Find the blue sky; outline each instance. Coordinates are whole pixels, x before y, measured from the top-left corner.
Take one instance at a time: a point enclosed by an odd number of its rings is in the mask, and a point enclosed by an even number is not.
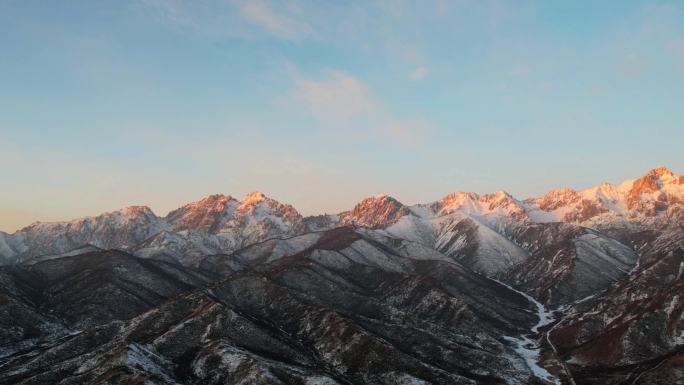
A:
[[[502,188],[522,199],[560,186],[583,188],[602,181],[617,182],[662,164],[684,174],[684,3],[677,1],[310,1],[173,0],[61,1],[0,0],[0,157],[4,175],[0,198],[0,230],[11,231],[37,220],[69,219],[135,204],[149,205],[160,215],[184,203],[218,192],[241,196],[254,189],[295,206],[304,214],[341,211],[368,195],[386,192],[407,203],[434,201],[450,191],[491,192]]]

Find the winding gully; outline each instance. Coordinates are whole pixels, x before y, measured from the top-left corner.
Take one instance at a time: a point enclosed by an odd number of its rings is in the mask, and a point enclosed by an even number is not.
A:
[[[539,358],[540,350],[539,343],[533,339],[534,335],[538,334],[540,328],[549,324],[555,321],[555,319],[552,312],[547,310],[545,306],[531,296],[508,285],[500,281],[493,279],[494,281],[523,296],[536,307],[539,320],[530,330],[531,334],[523,335],[516,337],[506,336],[503,338],[513,344],[515,352],[524,359],[526,364],[532,372],[534,376],[547,383],[551,383],[557,385],[561,385],[560,379],[550,373],[543,367],[539,363]],[[548,331],[545,337],[555,352],[555,348],[548,340]]]

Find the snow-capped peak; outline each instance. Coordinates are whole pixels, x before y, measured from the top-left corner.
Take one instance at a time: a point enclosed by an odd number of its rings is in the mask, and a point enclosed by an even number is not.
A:
[[[135,216],[140,215],[151,216],[155,215],[151,209],[147,206],[129,206],[122,209],[112,212],[117,214],[129,216]]]
[[[633,181],[631,188],[626,194],[625,198],[627,207],[632,211],[640,213],[649,216],[657,215],[657,213],[665,211],[671,203],[679,203],[684,202],[684,178],[677,175],[667,168],[663,166],[659,166],[649,171],[637,179]]]
[[[480,197],[480,201],[481,200],[485,202],[498,204],[504,202],[515,201],[515,198],[504,190],[500,190],[493,193],[486,194]]]
[[[662,217],[669,223],[679,223],[684,217],[684,178],[661,166],[650,170],[638,178],[617,184],[604,183],[580,191],[564,188],[551,191],[543,196],[521,202],[503,190],[483,195],[467,192],[453,192],[436,202],[408,207],[389,195],[383,193],[363,199],[352,210],[331,216],[327,215],[305,221],[293,206],[279,202],[259,192],[251,192],[239,201],[230,195],[214,194],[176,209],[163,218],[157,217],[147,206],[132,206],[93,217],[87,217],[67,222],[35,223],[11,235],[3,235],[2,255],[26,256],[45,254],[58,254],[88,244],[103,248],[130,248],[155,235],[164,232],[176,234],[180,237],[207,237],[201,241],[221,246],[220,250],[232,250],[252,242],[278,236],[297,234],[306,230],[327,228],[348,224],[387,230],[390,226],[414,229],[421,228],[421,234],[430,233],[426,229],[449,216],[455,217],[470,216],[475,220],[496,228],[521,221],[578,223],[590,227],[618,219],[630,221],[652,221]]]
[[[167,215],[166,219],[175,231],[179,231],[197,229],[213,232],[217,231],[223,224],[229,220],[238,202],[229,195],[215,194],[185,205],[178,209],[171,212]]]
[[[360,202],[349,212],[343,214],[341,219],[343,224],[352,224],[374,228],[385,227],[394,223],[403,216],[412,214],[409,208],[394,198],[385,194],[379,194],[375,196],[366,198]]]
[[[666,167],[660,166],[652,169],[636,179],[626,180],[617,185],[605,182],[578,192],[570,189],[553,190],[542,197],[526,201],[528,212],[533,219],[540,222],[557,221],[582,222],[592,220],[603,215],[633,218],[641,216],[648,217],[653,217],[662,212],[666,212],[672,205],[684,202],[684,178],[677,175]]]
[[[670,185],[677,185],[682,182],[682,178],[664,166],[658,166],[658,167],[651,169],[639,178],[634,181],[633,189],[637,187],[653,191],[658,190]]]
[[[665,166],[661,165],[661,166],[654,167],[654,168],[648,171],[645,175],[652,176],[660,177],[673,178],[676,176],[675,173]]]
[[[240,201],[237,210],[240,215],[256,215],[257,217],[261,217],[271,215],[284,218],[290,221],[297,221],[301,220],[301,216],[294,207],[288,204],[284,204],[278,201],[268,197],[262,193],[258,192],[250,192]]]
[[[254,191],[249,193],[241,200],[241,204],[246,205],[255,203],[267,200],[269,199],[263,193],[256,191]]]
[[[456,192],[448,194],[439,201],[432,204],[433,210],[439,215],[446,215],[457,211],[474,215],[487,215],[491,214],[498,215],[510,216],[518,218],[524,217],[525,213],[519,201],[503,190],[492,193],[481,195],[470,192]]]
[[[560,188],[551,191],[539,198],[537,198],[529,201],[537,203],[542,210],[548,211],[552,211],[560,207],[574,203],[575,203],[583,197],[576,191],[569,188]]]
[[[120,226],[132,222],[153,222],[159,220],[150,208],[146,206],[129,206],[124,208],[110,212],[106,212],[96,216],[92,216],[84,217],[68,221],[44,222],[37,221],[21,230],[22,231],[33,229],[44,231],[49,231],[53,229],[70,227],[71,228],[85,225],[91,227],[100,226],[104,223],[109,223]]]

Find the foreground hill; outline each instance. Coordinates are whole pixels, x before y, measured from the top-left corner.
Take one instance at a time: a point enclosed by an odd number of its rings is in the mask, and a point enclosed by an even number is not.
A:
[[[377,384],[418,383],[452,384],[493,383],[527,384],[535,377],[504,336],[517,336],[529,330],[538,320],[528,299],[503,285],[472,272],[438,253],[414,244],[394,244],[393,240],[346,227],[283,241],[271,241],[243,249],[238,255],[205,258],[198,270],[104,252],[37,263],[29,268],[38,272],[52,271],[54,264],[69,266],[97,260],[96,277],[107,271],[110,276],[95,292],[74,288],[68,298],[53,299],[50,305],[16,294],[13,299],[40,315],[48,313],[60,328],[51,335],[47,329],[31,344],[3,356],[5,363],[0,369],[0,383],[129,383],[276,384],[305,383],[328,384],[372,383]],[[71,314],[73,296],[101,309]],[[149,293],[148,298],[117,298],[113,294],[138,285],[136,292]],[[209,284],[203,271],[222,271],[221,277]],[[136,266],[138,270],[122,283],[118,274]],[[6,268],[8,276],[22,276],[24,269]],[[109,315],[88,318],[87,314]]]

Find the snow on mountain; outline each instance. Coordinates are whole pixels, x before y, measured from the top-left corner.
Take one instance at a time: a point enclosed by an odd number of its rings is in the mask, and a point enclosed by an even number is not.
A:
[[[525,213],[520,203],[507,193],[502,191],[481,196],[471,193],[453,193],[434,203],[411,206],[407,206],[395,199],[384,194],[364,199],[350,211],[339,215],[339,222],[333,223],[331,227],[348,224],[370,228],[391,237],[413,241],[435,249],[451,257],[480,272],[487,274],[497,274],[524,260],[527,256],[524,251],[489,226],[496,228],[504,228],[503,222],[510,220],[516,221],[526,219]]]
[[[215,309],[227,301],[248,305],[242,310],[282,306],[299,336],[308,334],[314,326],[328,322],[327,309],[341,309],[345,315],[320,332],[326,334],[350,315],[369,313],[357,320],[367,329],[379,315],[393,321],[374,328],[383,341],[393,336],[384,332],[388,325],[400,324],[407,314],[417,314],[420,319],[453,320],[455,326],[471,328],[463,336],[476,336],[482,325],[472,314],[492,322],[493,337],[521,331],[510,325],[498,325],[504,314],[496,303],[519,303],[509,290],[485,277],[494,277],[534,298],[537,309],[556,307],[559,323],[546,329],[535,326],[533,333],[544,333],[550,347],[533,340],[538,334],[516,339],[518,348],[507,346],[509,339],[488,339],[486,346],[498,354],[481,358],[482,348],[464,355],[473,359],[473,371],[503,352],[509,357],[498,363],[508,370],[521,363],[520,374],[529,371],[513,353],[534,354],[534,366],[548,358],[564,365],[562,376],[575,376],[579,383],[633,383],[643,376],[650,380],[684,361],[681,352],[684,335],[684,295],[682,291],[684,264],[684,178],[663,167],[656,167],[640,177],[616,185],[605,183],[583,190],[557,189],[537,198],[520,201],[504,191],[481,195],[462,192],[451,193],[436,202],[408,206],[385,194],[364,199],[347,212],[303,218],[294,208],[255,192],[239,200],[227,195],[213,195],[183,206],[161,219],[146,207],[136,206],[70,222],[36,223],[13,234],[0,233],[0,258],[8,272],[17,270],[23,284],[24,272],[49,267],[51,275],[62,268],[59,260],[41,261],[61,257],[89,266],[89,255],[101,255],[96,262],[124,277],[132,276],[133,269],[120,269],[120,262],[107,260],[114,252],[87,253],[99,249],[123,249],[143,259],[124,258],[127,264],[147,266],[153,274],[161,266],[235,277],[207,290],[197,309]],[[18,342],[33,323],[42,332],[56,325],[17,299],[6,308],[8,314],[20,314],[26,328],[12,334]],[[153,366],[159,364],[145,361],[147,351],[137,345],[125,347],[128,360]],[[315,322],[302,321],[302,306],[311,306],[313,297],[325,306],[312,312]],[[125,278],[110,284],[113,293],[129,288]],[[411,305],[408,313],[397,312],[396,304]],[[388,301],[392,306],[378,312],[381,301]],[[68,281],[80,289],[81,276]],[[332,349],[346,345],[333,338]],[[293,296],[282,301],[281,294],[291,291]],[[195,304],[195,294],[184,299]],[[184,328],[186,316],[178,317]],[[262,299],[272,297],[266,307]],[[197,336],[210,336],[202,330]]]
[[[504,191],[500,191],[490,194],[480,195],[473,193],[468,193],[458,192],[449,194],[431,206],[438,210],[438,215],[445,215],[457,211],[472,215],[483,216],[487,215],[506,216],[515,219],[522,219],[526,218],[526,213],[520,202]]]
[[[303,221],[301,215],[290,205],[283,204],[270,198],[259,192],[251,192],[239,201],[228,195],[212,195],[196,202],[191,203],[169,213],[166,218],[173,231],[194,230],[202,230],[213,234],[237,232],[244,236],[254,231],[261,232],[280,233],[284,234],[303,228]]]
[[[472,216],[451,215],[448,221],[443,222],[440,231],[435,247],[440,251],[455,258],[465,265],[488,276],[495,276],[526,260],[529,256],[526,251]]]
[[[34,264],[38,262],[47,260],[74,256],[100,251],[104,250],[98,247],[88,244],[82,246],[72,250],[65,252],[57,254],[50,254],[37,256],[29,259],[25,260],[24,264]]]
[[[21,262],[52,255],[60,255],[87,245],[103,249],[118,249],[135,251],[141,256],[170,258],[180,262],[211,253],[229,252],[252,243],[273,237],[294,235],[305,231],[306,227],[302,217],[292,206],[280,203],[257,192],[252,192],[239,201],[227,195],[213,195],[189,204],[171,212],[164,218],[157,217],[147,206],[133,206],[94,217],[88,217],[67,222],[35,223],[12,234],[0,233],[0,254],[7,263]]]
[[[0,264],[7,264],[12,263],[13,259],[23,250],[17,250],[17,244],[19,243],[21,236],[11,235],[4,232],[0,232]]]
[[[306,226],[302,217],[291,205],[283,204],[258,192],[251,192],[239,201],[227,195],[213,195],[175,210],[165,218],[172,231],[161,232],[137,246],[134,252],[138,256],[169,259],[189,263],[199,257],[212,254],[227,253],[248,245],[271,238],[290,236],[305,232]]]
[[[303,218],[306,228],[310,231],[320,231],[330,229],[340,225],[340,215],[336,214],[323,214],[321,215],[317,215],[305,217]]]
[[[371,228],[384,228],[396,222],[401,218],[407,215],[413,215],[409,208],[397,200],[385,194],[381,194],[376,196],[364,199],[359,203],[349,212],[340,214],[340,221],[342,225],[351,224]]]
[[[203,230],[212,233],[216,232],[227,222],[231,219],[239,202],[231,196],[227,195],[216,194],[183,206],[171,212],[166,216],[166,220],[173,231],[194,230]]]
[[[400,218],[394,223],[383,229],[376,229],[382,233],[397,238],[418,242],[429,247],[434,247],[437,237],[437,229],[439,226],[440,218],[426,218],[415,215],[414,207],[410,208],[414,215],[406,215]]]
[[[390,237],[418,242],[434,249],[480,273],[505,279],[543,300],[555,303],[575,299],[584,293],[604,289],[627,273],[636,264],[637,256],[632,249],[607,235],[572,224],[536,223],[527,213],[529,202],[521,202],[504,191],[482,195],[460,192],[452,193],[435,202],[407,207],[393,198],[382,195],[365,199],[349,212],[340,214],[341,221],[327,220],[331,228],[346,223],[367,227]],[[582,194],[565,189],[553,192],[539,203],[546,210],[559,210],[582,199]],[[608,186],[602,186],[584,194],[592,194],[606,200],[612,195]]]
[[[132,207],[70,222],[36,223],[12,235],[0,234],[0,253],[7,262],[24,261],[44,255],[59,255],[86,245],[106,249],[117,248],[131,251],[140,256],[173,260],[189,264],[206,255],[227,253],[267,239],[280,238],[347,225],[370,228],[390,237],[414,241],[435,249],[481,273],[501,277],[504,272],[513,280],[508,283],[526,285],[528,292],[549,297],[550,283],[557,287],[565,278],[579,280],[592,273],[577,266],[578,261],[605,261],[604,252],[596,248],[582,248],[587,244],[577,240],[586,230],[546,225],[555,222],[568,222],[596,229],[602,242],[610,242],[610,237],[627,244],[634,242],[633,231],[621,229],[632,225],[643,229],[646,223],[671,223],[683,218],[684,179],[666,168],[657,167],[638,178],[615,185],[604,183],[586,190],[557,189],[537,198],[520,201],[504,191],[481,195],[463,192],[452,193],[435,202],[408,206],[385,194],[364,199],[348,212],[304,218],[290,205],[280,203],[256,191],[239,200],[229,195],[212,195],[174,210],[164,218],[159,218],[146,207]],[[608,272],[594,283],[598,285],[608,284],[633,262],[633,255],[629,255],[627,265],[616,251]],[[619,231],[615,223],[623,224]],[[518,273],[511,272],[518,265]]]
[[[200,230],[184,230],[179,232],[163,231],[149,238],[132,249],[131,252],[138,257],[159,259],[179,262],[186,265],[192,265],[195,260],[200,257],[213,254],[217,254],[227,251],[236,249],[237,245],[228,240],[217,235]]]
[[[209,257],[196,268],[135,257],[115,250],[33,264],[0,267],[0,294],[4,303],[0,320],[3,348],[2,384],[67,382],[71,383],[240,384],[511,384],[534,384],[533,373],[513,345],[501,338],[528,332],[538,320],[525,297],[444,257],[434,250],[409,242],[386,238],[371,229],[346,227],[279,240],[272,239],[249,246],[227,258]]]
[[[648,220],[668,212],[670,208],[681,212],[681,207],[684,202],[684,177],[677,175],[665,167],[660,166],[653,169],[636,179],[625,181],[617,185],[605,183],[580,191],[569,189],[554,190],[539,198],[529,199],[524,202],[524,206],[530,218],[537,222],[568,222],[583,223],[590,225],[600,222],[615,220]]]
[[[684,202],[684,176],[680,176],[665,167],[660,166],[653,169],[636,179],[630,179],[616,185],[604,183],[579,191],[567,188],[553,190],[540,197],[520,201],[504,191],[481,195],[467,192],[454,192],[433,203],[412,206],[411,211],[422,217],[437,217],[459,212],[472,216],[490,218],[505,218],[516,221],[530,221],[539,223],[556,222],[571,222],[591,226],[601,222],[616,220],[641,220],[662,215],[670,216],[681,213]]]
[[[677,274],[683,264],[684,234],[681,230],[669,229],[655,235],[640,251],[641,263],[627,277],[603,292],[597,293],[586,300],[573,304],[562,321],[549,332],[549,338],[565,355],[570,368],[577,372],[576,383],[627,383],[660,384],[681,383],[684,377],[680,367],[684,356],[681,349],[684,344],[684,279]],[[611,370],[587,370],[587,368],[615,368]],[[637,382],[638,377],[642,377],[643,381]],[[670,373],[664,377],[661,373]]]
[[[232,236],[242,239],[239,243],[243,246],[265,239],[278,236],[287,236],[305,231],[305,225],[302,217],[291,205],[283,204],[257,192],[249,194],[239,202],[231,219],[220,228],[219,234],[223,236]]]
[[[52,222],[46,223],[38,222],[20,230],[11,236],[18,252],[16,256],[20,261],[43,255],[59,254],[67,252],[89,244],[102,249],[124,249],[133,247],[151,236],[166,228],[166,224],[164,220],[156,216],[147,206],[131,206],[123,209],[107,213],[94,217],[88,217],[66,222]]]

